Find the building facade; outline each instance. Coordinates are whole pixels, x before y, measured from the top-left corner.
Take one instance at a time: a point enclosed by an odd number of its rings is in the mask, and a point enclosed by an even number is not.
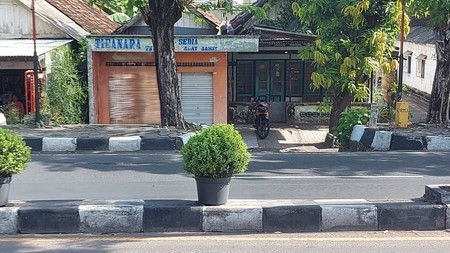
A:
[[[139,14],[129,23],[118,30],[121,35],[101,37],[90,37],[88,41],[90,60],[89,66],[90,122],[102,124],[160,124],[160,105],[156,73],[156,67],[154,49],[147,25],[143,21]],[[187,121],[196,124],[227,123],[228,65],[228,54],[232,52],[258,52],[258,36],[249,36],[217,35],[216,23],[204,23],[194,22],[191,16],[184,14],[175,26],[175,54],[183,113]]]
[[[111,34],[119,25],[110,21],[106,14],[97,8],[88,5],[88,0],[35,0],[36,42],[36,49],[40,89],[46,84],[47,75],[51,74],[51,52],[63,47],[71,47],[76,45],[75,41],[83,40],[88,34]],[[13,94],[18,96],[25,105],[26,113],[34,111],[35,98],[33,77],[34,59],[34,49],[31,1],[27,0],[1,0],[0,5],[0,105],[10,103]]]

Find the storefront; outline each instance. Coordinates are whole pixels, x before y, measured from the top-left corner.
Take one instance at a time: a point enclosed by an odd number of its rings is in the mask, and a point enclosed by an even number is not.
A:
[[[10,103],[14,94],[25,105],[24,109],[26,114],[34,111],[34,96],[35,98],[33,67],[33,40],[27,39],[9,39],[5,40],[0,40],[0,70],[0,105],[6,105]],[[62,39],[41,39],[36,41],[36,51],[38,58],[38,62],[39,90],[45,83],[46,75],[46,70],[49,66],[51,62],[51,52],[63,46],[69,46],[72,40]]]
[[[105,37],[88,37],[89,55],[89,88],[90,110],[90,123],[105,124],[160,124],[160,105],[156,73],[154,49],[151,39],[147,36],[105,36]],[[258,36],[207,36],[175,36],[175,46],[178,76],[183,112],[187,121],[199,124],[227,123],[227,76],[228,52],[258,52]]]
[[[229,82],[231,86],[229,97],[229,123],[251,123],[254,116],[253,110],[256,99],[264,99],[270,103],[270,122],[289,122],[300,121],[302,108],[313,106],[322,101],[324,96],[324,89],[313,89],[311,85],[311,74],[316,70],[312,61],[299,59],[298,51],[307,44],[314,40],[315,36],[259,27],[255,27],[255,31],[260,32],[259,49],[257,53],[248,53],[242,52],[229,54]]]

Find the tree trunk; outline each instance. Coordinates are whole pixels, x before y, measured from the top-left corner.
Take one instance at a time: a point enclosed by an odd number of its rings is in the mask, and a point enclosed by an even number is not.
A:
[[[156,61],[157,75],[157,79],[159,94],[161,109],[161,126],[173,126],[177,128],[186,129],[187,125],[183,117],[180,96],[180,91],[178,83],[178,78],[176,70],[176,65],[174,45],[174,24],[182,17],[183,6],[180,0],[149,0],[147,8],[141,11],[147,24],[151,28],[153,39],[152,37]]]
[[[429,108],[427,118],[427,122],[435,124],[447,124],[449,121],[449,113],[448,109],[449,105],[450,77],[450,27],[447,25],[443,27],[434,28],[435,39],[436,55],[437,65],[431,93]]]
[[[332,133],[334,129],[337,125],[341,113],[345,111],[351,104],[353,98],[349,91],[346,88],[345,90],[336,92],[337,95],[333,96],[332,101],[333,102],[330,117],[329,128],[329,132]]]

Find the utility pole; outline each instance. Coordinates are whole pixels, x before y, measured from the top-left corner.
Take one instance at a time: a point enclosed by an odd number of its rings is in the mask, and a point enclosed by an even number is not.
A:
[[[404,30],[405,20],[405,5],[404,0],[401,1],[402,9],[401,19],[400,36],[400,42],[399,63],[399,69],[398,80],[397,95],[396,97],[397,101],[401,101],[402,97],[403,81],[403,66],[404,58],[403,49],[403,45],[405,38],[404,34],[405,28]]]
[[[35,121],[38,126],[40,120],[39,103],[39,96],[40,98],[38,83],[39,85],[38,76],[38,58],[36,46],[36,31],[35,10],[35,0],[32,0],[31,6],[32,16],[33,43],[34,47],[33,64],[34,79],[35,107]]]

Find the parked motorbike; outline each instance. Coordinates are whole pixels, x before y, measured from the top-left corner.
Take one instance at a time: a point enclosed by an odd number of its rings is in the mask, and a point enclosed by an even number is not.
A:
[[[260,139],[264,139],[268,136],[270,128],[269,119],[269,104],[265,100],[257,99],[256,103],[255,114],[255,119],[254,126],[256,130],[256,134]]]

